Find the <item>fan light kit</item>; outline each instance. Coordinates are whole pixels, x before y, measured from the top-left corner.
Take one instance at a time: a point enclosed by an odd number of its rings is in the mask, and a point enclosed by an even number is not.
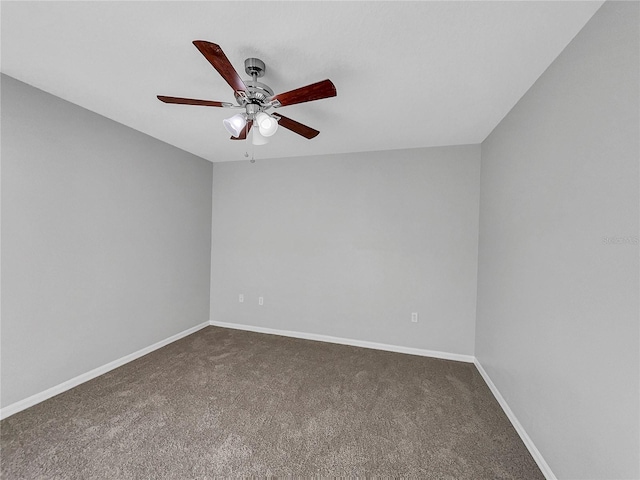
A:
[[[333,83],[328,79],[293,90],[276,95],[271,88],[256,80],[265,75],[266,67],[264,62],[256,58],[245,59],[245,72],[251,76],[251,80],[243,81],[239,76],[222,50],[217,44],[199,40],[193,42],[196,47],[231,87],[234,91],[236,103],[163,96],[156,97],[166,103],[207,106],[235,109],[243,109],[244,113],[239,113],[223,120],[223,125],[232,136],[232,140],[245,140],[253,125],[258,126],[252,130],[252,144],[257,145],[267,144],[269,137],[274,135],[280,126],[311,140],[318,135],[319,131],[277,113],[267,110],[336,96],[337,92]]]

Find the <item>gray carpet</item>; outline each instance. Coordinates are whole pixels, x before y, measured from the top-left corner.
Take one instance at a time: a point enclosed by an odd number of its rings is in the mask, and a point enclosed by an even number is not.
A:
[[[472,364],[211,327],[207,328],[0,422],[2,479],[157,479],[201,479],[233,476],[412,477],[442,479],[544,479],[537,466],[476,369]]]

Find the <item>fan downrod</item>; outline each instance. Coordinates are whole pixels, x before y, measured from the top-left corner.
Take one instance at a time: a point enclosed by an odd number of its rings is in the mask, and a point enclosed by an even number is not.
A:
[[[259,105],[262,108],[269,108],[264,106],[270,97],[274,95],[273,90],[267,85],[256,80],[264,76],[266,71],[265,63],[261,60],[256,58],[247,58],[245,61],[245,71],[252,79],[244,82],[247,88],[243,95],[236,95],[236,100],[239,106],[247,106],[253,104]],[[248,110],[246,114],[252,114]]]

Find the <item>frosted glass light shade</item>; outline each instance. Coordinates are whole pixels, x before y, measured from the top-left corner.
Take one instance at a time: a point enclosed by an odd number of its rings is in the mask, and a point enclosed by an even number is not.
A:
[[[263,145],[268,143],[268,138],[264,136],[260,133],[260,129],[255,127],[251,129],[252,135],[252,144],[255,145]]]
[[[276,133],[278,128],[278,124],[277,120],[262,111],[256,115],[256,121],[261,135],[265,137],[269,137]]]
[[[223,120],[223,124],[229,133],[234,137],[238,137],[246,124],[246,120],[243,114],[237,114],[229,118]]]

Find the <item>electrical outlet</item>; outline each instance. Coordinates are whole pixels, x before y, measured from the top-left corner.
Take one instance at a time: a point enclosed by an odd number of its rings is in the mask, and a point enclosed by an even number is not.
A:
[[[244,296],[243,294],[239,294],[239,295],[238,299],[239,303],[243,303],[244,301]]]
[[[416,323],[418,322],[418,314],[417,312],[413,312],[412,314],[411,312],[411,322]]]
[[[258,298],[258,303],[259,305],[263,305],[264,301],[263,297],[262,296]]]

